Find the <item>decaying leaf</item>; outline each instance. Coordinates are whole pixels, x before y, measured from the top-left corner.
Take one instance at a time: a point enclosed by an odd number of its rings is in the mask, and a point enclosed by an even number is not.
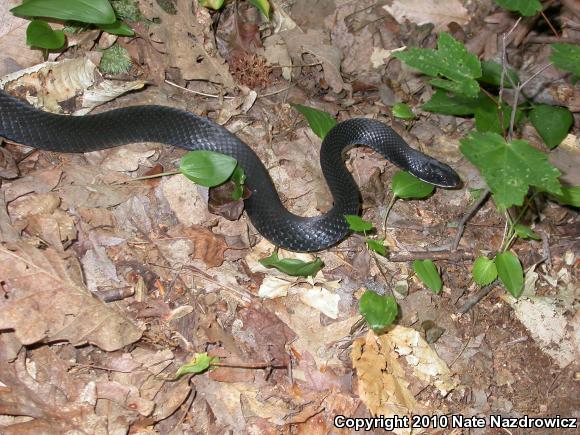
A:
[[[26,244],[0,246],[0,274],[8,291],[7,296],[0,301],[0,329],[14,329],[17,337],[24,344],[31,344],[42,340],[53,341],[68,341],[75,345],[90,343],[94,344],[105,350],[112,351],[134,342],[140,338],[141,332],[135,325],[112,307],[105,305],[92,295],[83,284],[81,271],[78,262],[71,258],[63,258],[54,249],[38,250]]]
[[[126,92],[144,87],[144,81],[115,82],[103,79],[97,68],[97,60],[89,53],[85,57],[68,59],[57,62],[46,62],[0,77],[0,87],[12,92],[16,95],[22,97],[35,106],[54,113],[67,113],[75,115],[83,115],[89,112],[95,107],[111,100]]]

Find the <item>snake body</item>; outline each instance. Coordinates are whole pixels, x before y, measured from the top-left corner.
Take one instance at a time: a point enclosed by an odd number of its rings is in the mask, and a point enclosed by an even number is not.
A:
[[[0,90],[0,135],[12,141],[44,150],[74,153],[94,151],[136,142],[157,142],[189,150],[210,150],[234,157],[245,171],[247,187],[251,190],[251,196],[245,200],[245,208],[251,221],[260,234],[275,244],[288,250],[306,252],[322,250],[336,244],[348,235],[349,229],[344,214],[359,214],[360,194],[356,183],[344,165],[344,151],[355,145],[369,146],[399,167],[427,182],[444,187],[456,187],[460,182],[458,175],[448,166],[408,146],[400,136],[382,122],[364,118],[356,118],[339,123],[326,135],[321,148],[321,167],[334,201],[333,207],[325,214],[313,217],[303,217],[293,214],[284,207],[264,165],[248,145],[224,128],[203,117],[179,109],[152,105],[127,107],[98,114],[76,117],[51,114],[34,108]]]

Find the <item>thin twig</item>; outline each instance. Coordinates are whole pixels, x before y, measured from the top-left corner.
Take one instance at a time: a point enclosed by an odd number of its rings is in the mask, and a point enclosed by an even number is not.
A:
[[[559,35],[557,31],[554,27],[551,22],[545,14],[544,11],[541,11],[540,13],[552,31],[556,37],[559,37]]]
[[[189,89],[181,86],[168,80],[163,81],[169,85],[194,94],[211,98],[216,98],[233,99],[237,97],[227,96],[215,95]]]
[[[467,223],[471,218],[487,200],[491,191],[488,187],[481,195],[479,199],[472,206],[468,211],[461,219],[458,224],[456,234],[451,247],[451,251],[456,251],[457,249]]]
[[[463,306],[458,309],[459,314],[464,314],[468,312],[471,308],[481,301],[482,299],[488,295],[495,286],[497,280],[490,284],[480,289],[480,291],[466,301]]]
[[[436,260],[461,261],[473,259],[473,252],[443,250],[441,251],[418,251],[398,252],[389,254],[385,261],[394,262],[404,262],[416,260],[423,260],[427,259]]]

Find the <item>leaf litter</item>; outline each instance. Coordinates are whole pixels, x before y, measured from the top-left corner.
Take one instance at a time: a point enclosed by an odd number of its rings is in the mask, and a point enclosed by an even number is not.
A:
[[[155,168],[160,172],[173,170],[183,152],[153,144],[140,144],[78,156],[29,152],[11,143],[2,148],[0,231],[0,383],[0,425],[2,433],[83,431],[90,433],[133,431],[208,433],[300,431],[306,433],[331,433],[334,415],[360,416],[453,413],[562,413],[576,408],[568,396],[573,378],[574,322],[566,308],[575,302],[573,284],[577,214],[550,203],[533,229],[550,232],[550,259],[526,285],[531,298],[515,302],[496,291],[479,303],[476,314],[457,315],[457,307],[472,290],[468,262],[443,261],[443,294],[432,296],[410,272],[410,264],[375,259],[364,247],[364,240],[353,236],[334,249],[319,255],[327,266],[312,279],[293,278],[259,264],[274,248],[262,240],[245,217],[231,222],[208,211],[211,194],[177,174],[157,181],[132,181]],[[434,48],[433,28],[450,31],[478,55],[490,60],[499,54],[492,37],[513,26],[514,17],[494,10],[491,0],[478,7],[464,2],[312,2],[297,0],[291,10],[274,0],[271,24],[242,1],[240,13],[228,4],[225,18],[177,0],[174,15],[154,1],[137,2],[150,24],[134,23],[141,38],[125,41],[135,67],[130,78],[101,77],[96,68],[99,51],[117,40],[91,31],[71,38],[81,57],[66,60],[54,52],[46,64],[22,46],[22,32],[6,33],[18,20],[0,22],[0,41],[10,41],[0,55],[0,72],[13,74],[0,81],[6,88],[49,110],[80,115],[115,99],[109,107],[145,102],[172,105],[211,117],[249,143],[266,164],[287,206],[296,213],[313,216],[332,207],[318,167],[320,141],[286,102],[322,108],[342,119],[355,116],[383,117],[388,105],[403,101],[416,108],[431,97],[423,82],[392,58],[403,45]],[[390,249],[406,252],[436,250],[454,237],[451,225],[469,206],[465,191],[438,191],[426,201],[399,201],[389,216],[387,240]],[[439,114],[417,121],[409,130],[424,143],[412,144],[452,164],[471,185],[482,185],[479,173],[462,161],[457,149],[471,121],[454,123]],[[348,164],[361,188],[365,218],[381,223],[389,200],[387,184],[397,169],[367,149],[350,151]],[[388,295],[391,287],[406,288],[397,298],[402,313],[397,326],[380,336],[354,328],[359,318],[357,300],[367,288]],[[501,241],[501,224],[489,203],[469,228],[460,245],[467,250],[486,251]],[[176,370],[201,351],[220,358],[221,365],[204,373],[174,381]],[[538,90],[572,109],[575,101],[559,76],[549,70],[539,80]],[[541,241],[515,245],[527,266],[538,259]],[[240,211],[221,195],[215,212],[235,217]],[[525,62],[541,64],[550,54],[531,49]],[[517,28],[515,48],[531,33],[529,26]],[[134,95],[121,95],[146,83],[160,85],[160,92],[150,87]],[[313,256],[280,252],[280,257],[312,260]],[[573,146],[565,145],[567,165],[577,154]],[[428,330],[444,331],[431,343]],[[404,132],[405,126],[389,120],[397,131]],[[112,302],[101,302],[112,293],[119,296]],[[239,65],[254,68],[250,74]]]

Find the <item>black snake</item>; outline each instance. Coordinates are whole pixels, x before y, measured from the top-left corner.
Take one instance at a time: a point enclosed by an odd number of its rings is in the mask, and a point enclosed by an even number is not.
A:
[[[189,150],[210,150],[234,157],[247,175],[246,184],[253,194],[245,201],[245,208],[253,224],[260,234],[278,246],[293,251],[318,251],[339,243],[350,231],[344,216],[346,214],[359,214],[360,194],[357,186],[344,164],[344,151],[355,145],[369,146],[399,167],[427,182],[444,187],[456,187],[460,182],[458,175],[447,165],[408,146],[400,136],[383,123],[371,119],[357,118],[338,123],[325,137],[320,152],[321,167],[334,201],[332,209],[325,214],[313,217],[302,217],[291,213],[284,207],[264,165],[250,147],[230,132],[206,118],[178,109],[162,106],[136,106],[113,110],[99,114],[76,117],[57,115],[38,110],[0,90],[0,135],[10,140],[40,149],[61,152],[88,152],[135,142],[157,142]]]

